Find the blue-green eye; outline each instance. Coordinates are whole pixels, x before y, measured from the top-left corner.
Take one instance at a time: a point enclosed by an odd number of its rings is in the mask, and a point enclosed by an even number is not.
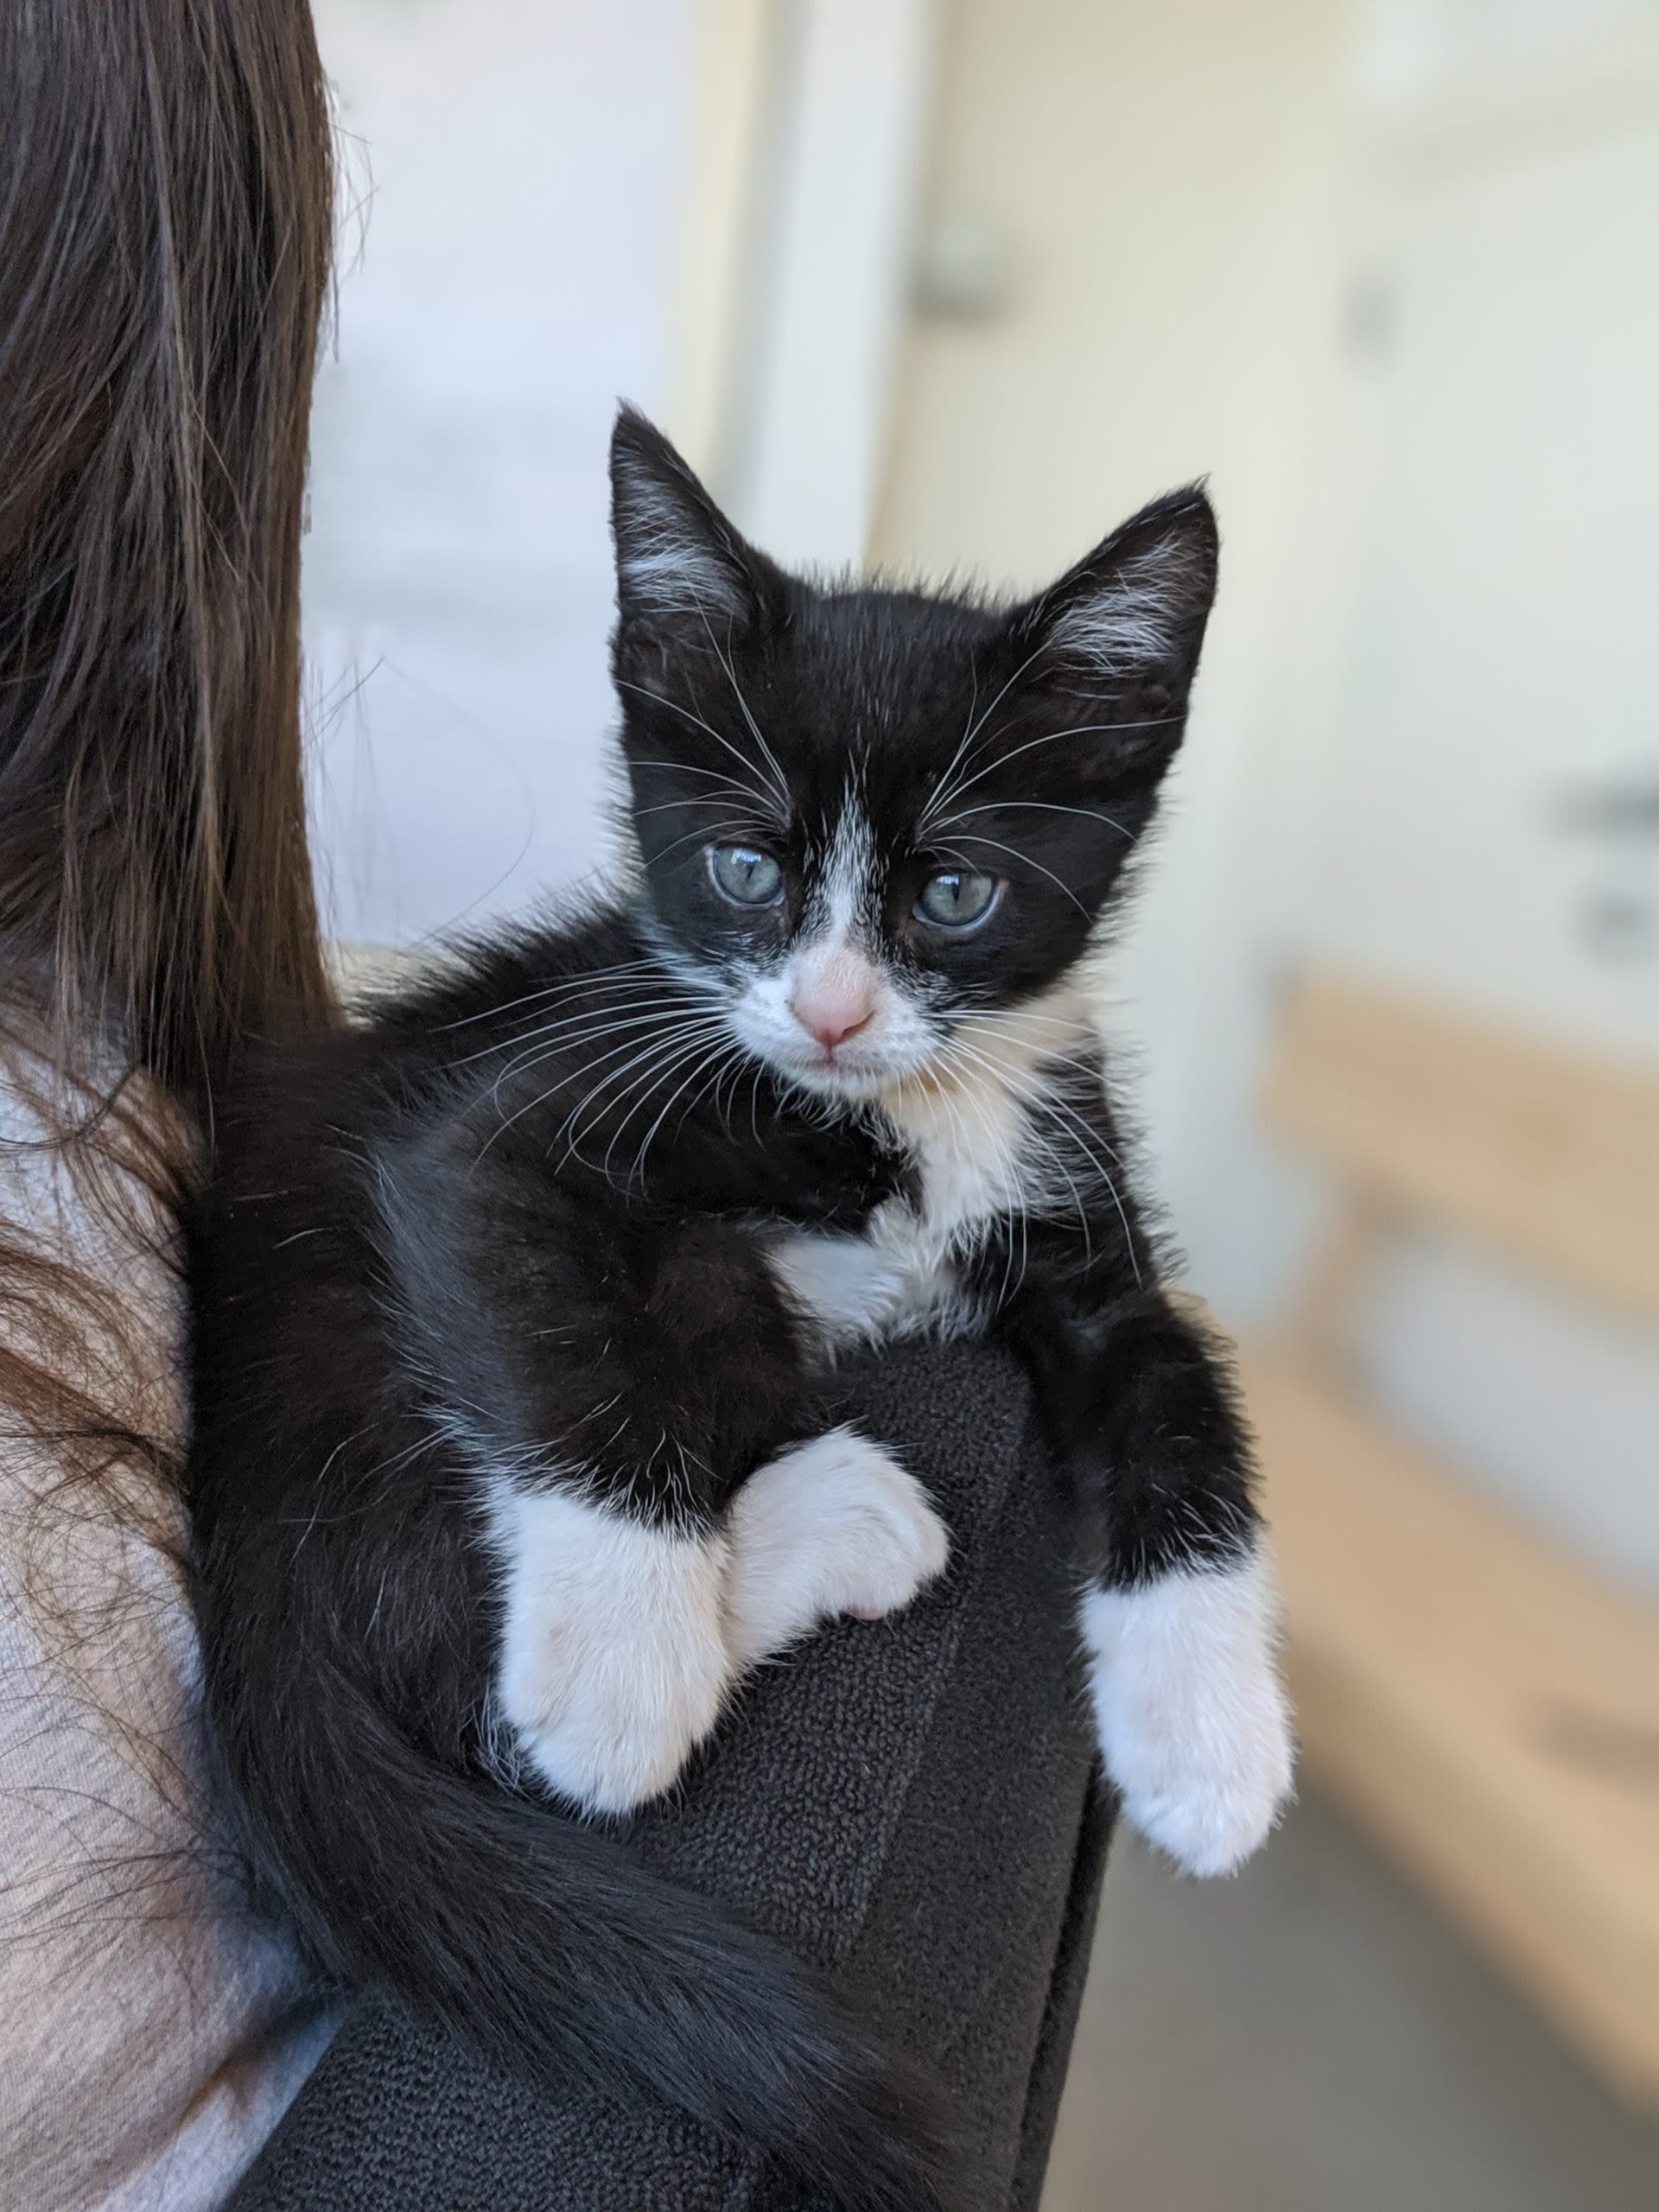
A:
[[[915,910],[919,918],[938,928],[965,929],[985,918],[995,904],[1000,887],[996,880],[976,871],[947,870],[935,874],[923,886]]]
[[[715,883],[723,894],[734,902],[746,906],[761,906],[776,903],[782,896],[784,879],[780,864],[772,855],[745,846],[718,846],[709,849],[709,869]]]

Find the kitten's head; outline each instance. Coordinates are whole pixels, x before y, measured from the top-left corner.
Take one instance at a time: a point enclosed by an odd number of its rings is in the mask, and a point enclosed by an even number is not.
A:
[[[615,426],[612,464],[620,612],[613,647],[633,823],[651,909],[680,970],[711,992],[741,1044],[785,1078],[826,1096],[867,1098],[940,1062],[963,1021],[1027,1001],[1062,978],[1081,957],[1154,810],[1159,784],[1179,745],[1215,582],[1217,533],[1202,491],[1178,491],[1141,511],[1037,598],[1005,608],[906,590],[820,587],[788,575],[739,536],[662,435],[626,409]]]

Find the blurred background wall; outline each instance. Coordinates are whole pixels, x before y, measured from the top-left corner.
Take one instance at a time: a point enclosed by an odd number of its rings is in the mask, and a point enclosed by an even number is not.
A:
[[[950,14],[921,237],[975,227],[1007,272],[984,313],[924,316],[908,347],[874,550],[901,565],[962,563],[1035,582],[1135,502],[1170,481],[1207,472],[1226,534],[1225,580],[1169,838],[1122,982],[1148,1061],[1148,1125],[1197,1281],[1237,1320],[1270,1311],[1306,1234],[1300,1193],[1254,1135],[1249,1109],[1284,967],[1309,956],[1636,1055],[1659,1046],[1659,846],[1632,868],[1585,826],[1587,808],[1659,776],[1648,688],[1659,548],[1649,518],[1659,474],[1659,95],[1651,8],[1404,0],[1353,9],[1325,0],[1166,0],[1158,6],[970,0]],[[1659,1579],[1652,1350],[1428,1249],[1400,1256],[1366,1332],[1386,1394],[1623,1570]]]
[[[603,458],[618,393],[659,408],[669,380],[677,250],[675,213],[691,160],[698,21],[681,0],[575,5],[560,0],[315,0],[319,38],[334,86],[343,157],[338,343],[319,374],[305,583],[316,746],[315,815],[337,930],[351,941],[393,944],[524,906],[546,883],[569,880],[594,865],[610,699],[604,648],[612,595]]]
[[[410,945],[581,876],[607,855],[604,440],[619,393],[657,411],[741,524],[785,559],[1035,585],[1168,485],[1207,474],[1225,535],[1223,590],[1157,866],[1102,1016],[1135,1053],[1154,1169],[1197,1282],[1231,1325],[1261,1335],[1285,1312],[1332,1211],[1331,1186],[1255,1110],[1292,975],[1313,964],[1618,1070],[1659,1069],[1659,738],[1652,671],[1659,542],[1659,3],[1618,0],[315,0],[352,161],[347,228],[364,249],[340,283],[338,349],[321,383],[306,587],[316,698],[318,824],[342,938]],[[1369,1401],[1611,1590],[1659,1590],[1659,1378],[1651,1319],[1510,1263],[1422,1217],[1389,1236],[1356,1300],[1345,1350]]]

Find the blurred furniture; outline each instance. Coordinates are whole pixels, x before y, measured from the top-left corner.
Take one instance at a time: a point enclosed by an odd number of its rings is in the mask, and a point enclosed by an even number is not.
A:
[[[870,1433],[893,1442],[936,1497],[956,1539],[951,1571],[905,1613],[882,1624],[842,1623],[754,1678],[675,1800],[639,1816],[628,1841],[661,1871],[713,1892],[862,1994],[892,2042],[924,2057],[945,2085],[986,2212],[1036,2212],[1079,2002],[1110,1821],[1082,1700],[1062,1500],[1033,1428],[1025,1374],[993,1345],[897,1348],[849,1379],[850,1405]],[[365,1993],[232,2202],[238,2212],[810,2212],[799,2190],[666,2110],[545,2093],[491,2072],[449,2039]]]
[[[1638,2099],[1659,2098],[1659,1617],[1538,1536],[1389,1428],[1344,1376],[1339,1340],[1345,1309],[1391,1225],[1421,1224],[1464,1236],[1624,1313],[1659,1323],[1659,1081],[1488,1033],[1346,980],[1314,977],[1296,990],[1265,1101],[1268,1122],[1333,1171],[1341,1196],[1333,1228],[1283,1339],[1246,1357],[1247,1393],[1259,1428],[1289,1614],[1291,1679],[1308,1767],[1445,1900],[1605,2075]]]

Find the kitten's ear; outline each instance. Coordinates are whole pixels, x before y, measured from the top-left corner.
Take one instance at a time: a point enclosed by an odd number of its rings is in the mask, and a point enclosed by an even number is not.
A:
[[[1109,692],[1155,688],[1173,701],[1183,698],[1194,674],[1216,587],[1219,539],[1213,512],[1203,487],[1195,485],[1156,499],[1128,521],[1014,618],[1016,640],[1077,685]]]
[[[782,573],[734,530],[668,439],[639,412],[625,404],[619,410],[611,442],[612,526],[616,556],[620,635],[713,637],[719,641],[759,620],[782,594]]]

